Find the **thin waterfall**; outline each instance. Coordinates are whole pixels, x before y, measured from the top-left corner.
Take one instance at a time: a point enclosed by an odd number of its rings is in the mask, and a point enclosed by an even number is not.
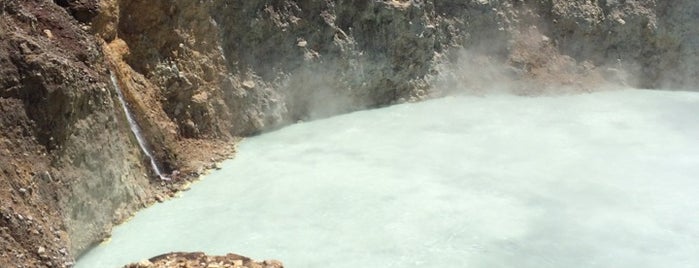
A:
[[[136,139],[142,151],[148,158],[150,162],[152,170],[158,175],[160,179],[165,180],[170,180],[170,178],[164,175],[164,174],[159,167],[153,155],[148,149],[147,143],[143,136],[142,137],[142,132],[135,119],[133,115],[130,111],[128,107],[124,96],[118,84],[115,76],[113,72],[110,72],[110,76],[111,82],[116,91],[125,115],[129,124],[130,128]]]

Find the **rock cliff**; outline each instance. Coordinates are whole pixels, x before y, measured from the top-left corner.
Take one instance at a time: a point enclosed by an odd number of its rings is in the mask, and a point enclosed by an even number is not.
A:
[[[645,0],[471,0],[351,1],[339,0],[305,1],[276,0],[248,1],[204,0],[0,0],[0,249],[0,264],[21,267],[61,267],[107,236],[112,224],[128,217],[134,211],[185,187],[185,183],[233,152],[233,145],[238,138],[303,120],[311,120],[350,111],[460,92],[478,94],[496,89],[521,94],[548,94],[560,92],[595,90],[607,84],[664,89],[697,89],[699,82],[699,2],[689,0],[667,1]],[[168,172],[178,170],[182,176],[177,181],[164,183],[154,178],[116,101],[116,88],[108,82],[110,74],[114,74],[159,164]]]

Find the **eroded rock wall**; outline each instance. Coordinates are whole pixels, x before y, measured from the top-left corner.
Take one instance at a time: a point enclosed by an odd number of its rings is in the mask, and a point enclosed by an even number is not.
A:
[[[81,28],[63,9],[51,2],[34,0],[22,1],[0,1],[0,86],[0,119],[0,174],[2,189],[0,196],[1,267],[59,267],[71,262],[73,254],[81,252],[105,235],[112,223],[128,216],[128,212],[141,207],[149,197],[147,193],[148,180],[142,174],[147,172],[140,163],[138,153],[114,104],[114,90],[106,83],[107,71],[101,51],[95,39]]]
[[[146,109],[139,114],[154,113],[142,120],[156,125],[150,127],[155,144],[167,144],[182,137],[192,139],[212,139],[251,134],[301,120],[317,118],[354,110],[423,98],[440,93],[437,84],[443,77],[443,71],[450,72],[456,86],[487,87],[487,83],[494,80],[527,81],[513,90],[524,95],[555,91],[559,86],[588,91],[606,82],[651,88],[666,85],[676,87],[693,86],[692,75],[672,66],[693,66],[696,59],[690,27],[678,22],[696,20],[686,8],[696,10],[695,4],[687,2],[684,10],[651,1],[420,1],[124,1],[108,0],[101,3],[104,11],[94,19],[92,31],[110,46],[122,47],[113,57],[120,69],[129,70],[139,82],[126,88]],[[178,151],[156,145],[166,152],[155,152],[172,167],[183,164],[177,160]]]
[[[377,2],[366,3],[319,1],[263,1],[232,3],[227,1],[118,1],[96,18],[93,31],[105,40],[109,47],[118,46],[122,52],[112,58],[130,72],[139,75],[141,89],[126,87],[129,92],[149,91],[154,96],[137,99],[154,99],[148,106],[159,106],[159,119],[146,121],[172,122],[170,129],[176,137],[195,138],[216,138],[250,134],[299,120],[327,116],[356,109],[389,104],[400,98],[416,97],[428,88],[426,77],[431,68],[435,50],[434,29],[426,9],[414,5]]]
[[[437,16],[443,18],[447,25],[456,29],[463,46],[479,53],[469,53],[469,58],[476,58],[483,55],[482,50],[487,55],[504,57],[510,74],[515,73],[517,78],[534,78],[535,82],[542,81],[547,84],[556,79],[565,86],[573,85],[586,87],[590,84],[611,83],[642,88],[677,88],[695,90],[697,86],[696,71],[698,43],[696,36],[698,5],[692,1],[669,2],[652,0],[606,1],[583,0],[579,1],[547,0],[525,1],[447,1],[434,1],[437,8]]]

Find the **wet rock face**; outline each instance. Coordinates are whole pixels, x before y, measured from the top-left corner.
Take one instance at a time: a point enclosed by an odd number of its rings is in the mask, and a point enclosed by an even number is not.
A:
[[[72,257],[103,236],[114,221],[127,215],[118,216],[116,212],[123,209],[132,210],[143,205],[138,199],[144,196],[143,181],[139,183],[135,178],[142,178],[143,168],[128,166],[140,160],[131,151],[133,147],[115,112],[110,89],[105,79],[107,74],[100,49],[93,37],[84,31],[66,11],[50,1],[31,0],[27,1],[0,1],[0,86],[0,134],[2,157],[0,208],[7,217],[3,220],[0,247],[4,253],[0,259],[0,267],[9,264],[27,265],[31,267],[61,267],[70,263]]]

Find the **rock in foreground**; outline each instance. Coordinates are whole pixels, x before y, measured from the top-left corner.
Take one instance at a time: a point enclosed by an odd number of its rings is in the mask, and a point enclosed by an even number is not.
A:
[[[157,256],[145,261],[124,266],[124,268],[186,268],[208,267],[229,268],[239,267],[258,268],[283,268],[283,264],[275,260],[269,260],[258,262],[246,257],[234,254],[228,254],[224,256],[209,256],[201,252],[188,253],[182,252],[175,252]]]

